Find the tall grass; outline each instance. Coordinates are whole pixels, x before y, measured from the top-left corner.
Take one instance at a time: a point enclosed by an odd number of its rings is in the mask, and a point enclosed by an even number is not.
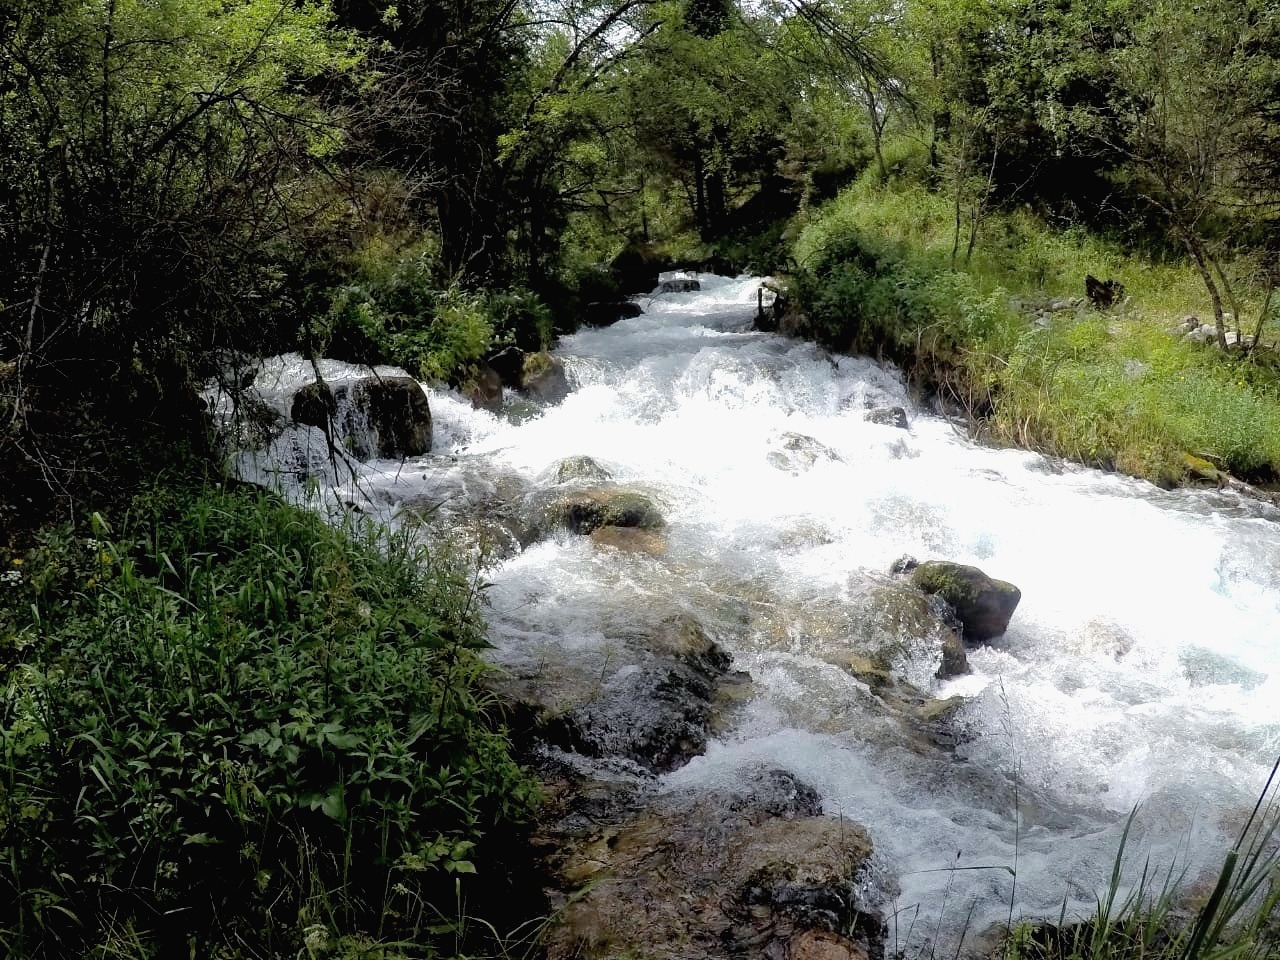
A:
[[[1260,960],[1280,956],[1280,808],[1277,804],[1277,773],[1280,767],[1278,760],[1251,814],[1222,863],[1211,891],[1197,909],[1185,911],[1184,877],[1172,868],[1157,872],[1145,861],[1137,884],[1122,894],[1131,816],[1122,835],[1108,886],[1098,897],[1093,915],[1080,922],[1066,923],[1065,912],[1057,925],[1025,924],[1012,931],[1006,945],[1007,960]]]
[[[316,517],[254,493],[183,489],[149,496],[113,523],[95,516],[93,537],[55,530],[7,571],[0,593],[0,946],[7,956],[336,956],[344,945],[413,944],[415,955],[431,954],[457,925],[456,898],[478,871],[501,880],[498,854],[531,813],[535,788],[511,759],[480,682],[484,667],[474,652],[484,641],[477,584],[464,565],[366,523],[333,530]]]
[[[866,177],[808,218],[794,241],[797,296],[809,324],[802,332],[838,349],[886,354],[945,396],[959,401],[987,437],[1170,484],[1221,470],[1246,480],[1270,481],[1280,477],[1280,361],[1267,349],[1247,358],[1179,340],[1171,328],[1177,318],[1204,308],[1205,296],[1195,273],[1186,263],[1149,261],[1078,229],[1053,230],[1026,211],[992,211],[982,223],[972,257],[952,259],[955,213],[948,198],[909,181],[884,185]],[[1080,302],[1086,273],[1122,280],[1131,300],[1119,310],[1101,313]]]

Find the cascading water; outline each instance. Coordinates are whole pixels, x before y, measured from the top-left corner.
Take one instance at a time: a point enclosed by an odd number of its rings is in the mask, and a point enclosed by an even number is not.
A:
[[[913,923],[930,937],[965,920],[976,931],[1019,914],[1053,916],[1089,906],[1108,876],[1126,818],[1138,803],[1129,846],[1166,867],[1175,860],[1194,876],[1229,846],[1280,748],[1279,526],[1272,508],[1213,491],[1164,492],[1142,482],[1052,463],[1033,453],[976,446],[945,420],[914,410],[908,430],[863,419],[869,406],[912,405],[897,373],[865,358],[833,358],[813,346],[750,330],[758,280],[701,277],[702,290],[642,300],[646,315],[565,338],[558,349],[574,389],[562,404],[508,419],[477,411],[449,392],[431,392],[435,451],[407,462],[334,465],[317,430],[292,428],[263,454],[241,456],[240,472],[255,478],[318,475],[338,499],[385,512],[429,503],[439,518],[523,509],[561,458],[589,454],[623,484],[648,492],[666,515],[665,551],[626,553],[565,532],[535,542],[489,571],[494,660],[513,669],[559,660],[598,662],[607,682],[610,637],[677,612],[703,621],[753,681],[752,696],[701,756],[664,778],[664,790],[704,789],[733,782],[762,763],[787,769],[820,791],[826,811],[865,824],[876,846],[879,870],[900,888],[886,907],[902,946]],[[971,675],[936,681],[926,663],[907,673],[935,697],[962,695],[952,748],[905,736],[867,685],[822,655],[821,646],[855,603],[859,583],[903,554],[971,563],[1022,588],[1023,600],[1005,637],[970,652]],[[265,398],[277,404],[312,376],[309,363],[275,360],[257,379]],[[355,372],[332,364],[328,378]]]

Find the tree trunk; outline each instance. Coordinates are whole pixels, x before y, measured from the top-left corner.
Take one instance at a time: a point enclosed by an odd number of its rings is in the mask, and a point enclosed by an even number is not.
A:
[[[1214,311],[1217,339],[1221,349],[1226,350],[1227,346],[1222,298],[1211,268],[1209,256],[1198,237],[1190,230],[1183,228],[1178,229],[1210,295]]]

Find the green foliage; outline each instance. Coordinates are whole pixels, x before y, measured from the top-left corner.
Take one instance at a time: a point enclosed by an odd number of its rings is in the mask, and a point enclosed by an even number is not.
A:
[[[487,716],[476,649],[484,643],[478,586],[445,551],[430,552],[367,524],[331,529],[317,517],[254,494],[205,490],[157,494],[141,501],[115,534],[95,515],[94,538],[51,532],[0,585],[0,837],[0,940],[12,956],[97,954],[131,941],[134,956],[214,955],[295,956],[320,932],[429,942],[454,913],[454,879],[490,867],[502,839],[530,814],[535,793]]]
[[[1179,340],[1167,328],[1203,296],[1198,276],[1187,264],[1147,263],[1077,229],[1053,231],[1025,211],[992,214],[985,222],[972,258],[962,270],[949,267],[954,214],[947,199],[920,186],[896,181],[885,188],[866,177],[809,218],[795,240],[797,302],[810,321],[809,334],[839,348],[885,353],[907,365],[914,376],[960,402],[992,438],[1167,483],[1187,479],[1190,455],[1238,477],[1262,481],[1280,475],[1280,381],[1263,354],[1248,359]],[[1083,306],[1058,312],[1038,327],[1018,309],[1008,290],[1035,303],[1080,296],[1085,273],[1122,279],[1141,312],[1113,315],[1088,312]]]
[[[477,292],[442,284],[432,245],[415,245],[393,255],[380,246],[357,257],[355,282],[340,284],[324,292],[329,304],[318,334],[320,351],[332,357],[363,363],[387,362],[399,365],[420,379],[453,383],[464,382],[482,361],[511,347],[532,353],[546,348],[552,340],[552,313],[535,293],[520,287],[494,292]]]

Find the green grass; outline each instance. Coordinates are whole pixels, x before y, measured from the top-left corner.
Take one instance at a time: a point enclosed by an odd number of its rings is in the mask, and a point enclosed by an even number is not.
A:
[[[1179,340],[1169,331],[1189,313],[1208,318],[1207,297],[1195,271],[1184,262],[1151,262],[1077,229],[1054,231],[1026,211],[991,212],[982,224],[971,258],[965,259],[965,234],[953,265],[954,209],[948,196],[899,180],[883,186],[866,176],[825,207],[809,213],[793,244],[798,301],[808,320],[806,333],[837,349],[883,353],[908,367],[907,371],[967,408],[981,432],[996,442],[1014,444],[1170,484],[1217,468],[1245,480],[1268,482],[1280,477],[1280,380],[1274,350],[1246,358]],[[1026,305],[1082,297],[1085,273],[1122,280],[1130,299],[1122,308],[1102,313],[1084,307],[1054,313],[1037,324]],[[1263,334],[1264,344],[1277,338],[1274,319]]]
[[[1092,916],[1068,920],[1064,910],[1056,924],[1024,923],[1012,929],[1005,945],[1006,960],[1262,960],[1280,955],[1280,811],[1277,807],[1277,763],[1235,844],[1226,853],[1212,885],[1196,907],[1189,908],[1184,876],[1173,866],[1161,870],[1144,861],[1137,883],[1126,888],[1122,880],[1129,866],[1127,844],[1132,815],[1122,836],[1108,885],[1097,898]]]
[[[535,786],[513,762],[482,687],[480,588],[465,565],[362,522],[341,530],[266,496],[211,488],[151,494],[111,523],[95,515],[91,537],[65,529],[44,534],[37,548],[11,560],[0,584],[0,947],[7,956],[255,957],[432,955],[453,950],[463,914],[458,900],[479,883],[501,884],[500,856],[533,811]]]

